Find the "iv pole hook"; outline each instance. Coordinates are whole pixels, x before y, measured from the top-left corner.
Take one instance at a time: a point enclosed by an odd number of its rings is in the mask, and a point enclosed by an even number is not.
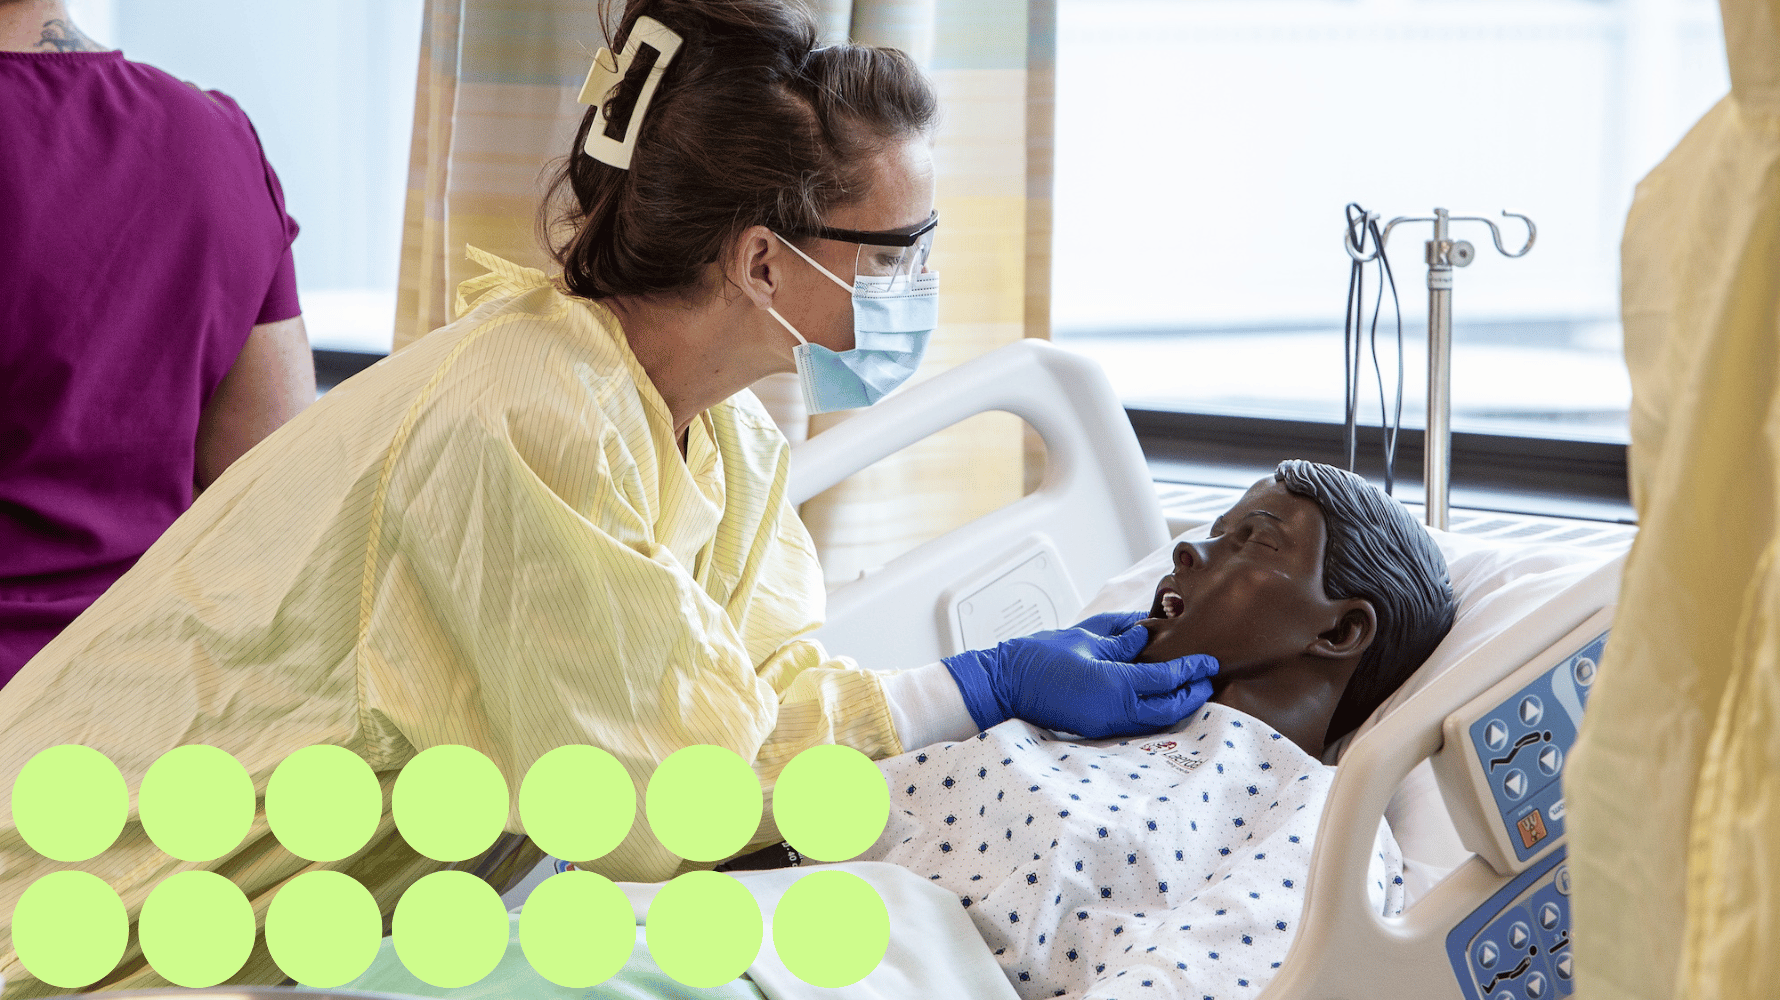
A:
[[[1519,251],[1510,253],[1503,244],[1500,231],[1494,222],[1488,218],[1451,216],[1448,221],[1482,221],[1489,227],[1496,247],[1500,253],[1509,258],[1517,258],[1529,252],[1536,240],[1536,227],[1531,219],[1524,215],[1503,210],[1502,215],[1506,217],[1518,218],[1524,222],[1528,230],[1525,244]]]
[[[1350,209],[1343,247],[1352,260],[1361,265],[1382,258],[1392,229],[1398,224],[1412,222],[1434,222],[1434,238],[1426,242],[1429,298],[1428,354],[1429,366],[1428,408],[1424,444],[1424,481],[1427,524],[1440,529],[1447,529],[1450,493],[1450,466],[1451,296],[1453,268],[1469,265],[1475,252],[1467,241],[1451,239],[1448,226],[1457,221],[1481,221],[1489,227],[1496,249],[1506,257],[1517,258],[1528,253],[1536,241],[1536,227],[1528,216],[1503,210],[1503,217],[1521,219],[1527,226],[1526,242],[1517,252],[1509,252],[1502,242],[1500,230],[1491,218],[1450,216],[1443,208],[1434,209],[1435,217],[1397,217],[1379,230],[1375,227],[1379,215],[1368,212],[1356,223]],[[1376,233],[1375,246],[1369,255],[1362,252],[1368,229]]]
[[[1536,241],[1537,231],[1534,222],[1525,215],[1504,210],[1502,216],[1521,219],[1527,227],[1527,237],[1522,249],[1510,253],[1503,244],[1500,231],[1493,220],[1483,217],[1449,216],[1447,222],[1466,221],[1481,221],[1490,228],[1493,242],[1500,253],[1509,258],[1518,258],[1530,251]],[[1386,224],[1380,233],[1381,239],[1370,254],[1363,254],[1359,246],[1355,245],[1352,227],[1344,233],[1344,247],[1350,258],[1361,263],[1371,262],[1383,253],[1391,232],[1397,224],[1419,222],[1435,222],[1433,217],[1396,217]],[[1380,215],[1369,212],[1363,221],[1377,221]],[[1364,224],[1360,227],[1362,245],[1364,241]]]
[[[1367,263],[1377,259],[1383,253],[1391,232],[1398,224],[1414,222],[1431,222],[1436,221],[1431,217],[1396,217],[1389,221],[1381,231],[1379,243],[1369,255],[1362,255],[1359,248],[1353,243],[1353,234],[1351,228],[1344,237],[1344,246],[1349,256],[1358,263]],[[1382,217],[1377,213],[1368,212],[1365,221],[1376,221]],[[1361,241],[1364,242],[1364,234],[1362,225]]]

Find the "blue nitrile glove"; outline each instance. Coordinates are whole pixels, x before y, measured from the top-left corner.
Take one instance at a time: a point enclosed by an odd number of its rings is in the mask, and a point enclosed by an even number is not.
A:
[[[1095,615],[1075,624],[1072,628],[1083,630],[1095,635],[1109,638],[1121,635],[1139,622],[1148,617],[1146,612],[1134,611],[1130,612],[1105,612]]]
[[[1149,642],[1148,628],[1127,625],[1117,636],[1105,637],[1081,627],[1048,631],[1006,641],[991,649],[967,651],[943,659],[975,723],[984,731],[1013,717],[1090,738],[1149,733],[1173,726],[1208,701],[1218,664],[1211,656],[1191,655],[1162,663],[1142,664],[1128,662]],[[1097,616],[1082,624],[1104,627],[1107,616]]]

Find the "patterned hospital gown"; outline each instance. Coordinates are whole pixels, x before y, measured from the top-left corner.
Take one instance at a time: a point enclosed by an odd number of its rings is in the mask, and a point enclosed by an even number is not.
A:
[[[1257,995],[1281,965],[1300,917],[1314,836],[1334,772],[1250,715],[1213,703],[1172,734],[1124,740],[1067,742],[1017,720],[962,742],[941,744],[880,762],[891,786],[892,812],[884,836],[860,860],[885,860],[905,866],[956,893],[1021,997],[1239,999]],[[1401,912],[1401,863],[1395,842],[1382,823],[1369,880],[1380,913]]]

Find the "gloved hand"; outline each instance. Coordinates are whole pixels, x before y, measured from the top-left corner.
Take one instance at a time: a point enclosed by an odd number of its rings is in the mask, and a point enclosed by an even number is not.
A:
[[[1008,640],[991,649],[967,651],[944,659],[975,724],[986,730],[1012,717],[1090,738],[1155,732],[1174,725],[1208,701],[1218,662],[1211,656],[1193,655],[1162,663],[1142,664],[1128,662],[1148,643],[1148,630],[1129,622],[1107,621],[1121,616],[1101,615],[1081,623],[1097,629],[1123,627],[1114,637],[1101,636],[1086,627],[1053,630]]]
[[[1083,630],[1095,635],[1109,638],[1119,636],[1147,617],[1145,612],[1133,611],[1131,612],[1105,612],[1095,615],[1075,624],[1072,628]]]

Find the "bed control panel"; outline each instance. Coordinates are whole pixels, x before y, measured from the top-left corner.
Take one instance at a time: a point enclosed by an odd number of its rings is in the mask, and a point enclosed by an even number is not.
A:
[[[1561,779],[1601,662],[1612,614],[1609,608],[1596,614],[1566,638],[1444,721],[1445,745],[1434,766],[1448,803],[1463,802],[1478,808],[1451,808],[1463,842],[1504,875],[1524,870],[1562,841],[1565,829],[1565,798]]]
[[[1561,846],[1511,882],[1458,925],[1448,936],[1446,949],[1466,1000],[1552,1000],[1569,997],[1573,990],[1573,960],[1571,952],[1570,880],[1565,851]]]

